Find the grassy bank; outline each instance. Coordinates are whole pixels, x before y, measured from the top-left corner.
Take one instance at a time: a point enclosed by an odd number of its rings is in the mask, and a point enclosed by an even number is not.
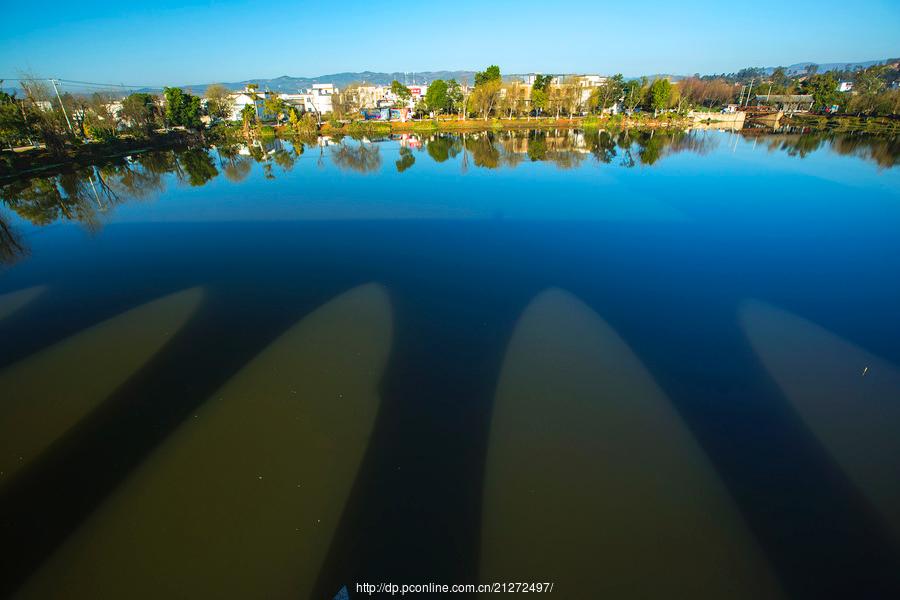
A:
[[[515,118],[471,119],[446,118],[401,122],[356,121],[348,123],[324,123],[319,132],[324,135],[387,135],[395,133],[480,131],[489,130],[579,128],[666,128],[673,127],[682,128],[690,125],[690,120],[680,117],[662,116],[658,118],[640,114],[627,117],[623,115],[598,117],[598,116],[563,118],[544,117],[538,118]]]

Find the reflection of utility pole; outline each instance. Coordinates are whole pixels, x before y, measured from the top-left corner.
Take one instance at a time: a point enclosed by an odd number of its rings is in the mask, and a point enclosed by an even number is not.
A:
[[[97,192],[94,182],[93,174],[89,174],[89,180],[95,196],[96,202],[100,211],[105,210],[99,198],[99,194]]]
[[[66,120],[70,131],[74,136],[74,131],[70,120],[62,100],[58,88],[56,79],[50,79],[51,82],[55,90],[57,97]]]

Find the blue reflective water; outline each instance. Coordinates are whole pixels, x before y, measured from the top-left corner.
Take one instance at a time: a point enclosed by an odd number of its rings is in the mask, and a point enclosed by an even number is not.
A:
[[[333,486],[338,513],[313,558],[273,539],[269,552],[285,563],[316,561],[315,576],[288,583],[275,595],[325,597],[356,581],[475,583],[491,576],[495,548],[518,542],[535,517],[512,495],[494,493],[513,468],[488,457],[511,457],[507,414],[518,414],[519,432],[553,422],[547,448],[591,451],[619,404],[654,407],[640,414],[666,415],[652,427],[636,426],[604,456],[581,455],[531,472],[535,487],[556,491],[546,509],[582,506],[587,489],[607,489],[634,509],[626,515],[600,508],[577,517],[591,536],[537,540],[519,563],[526,572],[553,556],[566,597],[593,597],[585,586],[608,565],[630,564],[632,580],[698,548],[696,538],[648,546],[640,528],[656,514],[698,514],[665,491],[639,494],[638,474],[668,455],[673,486],[687,481],[714,520],[696,526],[736,532],[723,536],[734,565],[676,562],[680,571],[729,580],[736,563],[743,574],[765,572],[773,590],[795,597],[888,597],[900,590],[900,535],[891,500],[897,498],[896,445],[885,432],[896,431],[900,356],[900,154],[896,140],[846,136],[696,131],[676,134],[552,131],[421,136],[377,140],[329,139],[156,153],[4,185],[0,326],[0,377],[6,402],[39,390],[34,364],[47,379],[73,382],[60,396],[96,396],[59,437],[27,465],[0,478],[3,545],[20,549],[1,568],[5,588],[39,596],[66,577],[67,555],[112,556],[121,551],[112,537],[105,547],[81,545],[102,537],[135,489],[190,475],[161,469],[199,410],[212,410],[222,390],[265,356],[285,332],[357,287],[375,283],[386,293],[392,334],[366,343],[389,353],[376,378],[378,403],[358,466]],[[138,341],[126,312],[193,288],[202,288],[202,302],[188,315],[172,314],[169,340],[135,366],[121,365],[90,350]],[[189,541],[175,536],[145,543],[177,565],[194,559]],[[641,366],[624,379],[599,376],[607,352]],[[114,387],[92,391],[82,382],[86,363],[100,361]],[[606,523],[625,518],[634,549],[615,537],[602,544]],[[328,373],[332,353],[317,360],[298,341],[297,352],[310,372]],[[251,483],[227,493],[247,498],[246,513],[229,513],[232,520],[257,518]],[[74,594],[121,593],[120,582],[98,578]],[[490,508],[498,504],[530,521],[496,524]],[[148,573],[146,594],[176,593]],[[320,399],[319,384],[296,390],[303,403]],[[695,591],[688,576],[671,585],[675,597]],[[572,304],[533,303],[561,289]],[[546,579],[544,572],[504,573],[524,581]],[[319,325],[342,340],[339,320]],[[247,572],[239,587],[273,575]],[[205,468],[228,473],[230,457]],[[103,341],[78,341],[99,326]],[[248,415],[237,411],[228,426],[239,426]],[[210,487],[206,507],[224,491]],[[536,398],[521,388],[552,390]],[[579,330],[595,342],[576,344]],[[571,456],[550,450],[536,456]]]

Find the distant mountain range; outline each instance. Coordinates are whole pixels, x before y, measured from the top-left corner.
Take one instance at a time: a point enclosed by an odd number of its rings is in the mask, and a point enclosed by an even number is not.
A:
[[[443,71],[411,72],[391,72],[393,73],[364,71],[365,72],[346,72],[310,77],[294,77],[286,75],[270,79],[259,78],[221,84],[229,89],[234,90],[244,89],[248,84],[257,84],[261,90],[268,90],[283,93],[296,92],[302,89],[306,89],[317,83],[332,83],[339,88],[344,87],[352,83],[365,83],[377,85],[389,85],[393,80],[397,80],[407,85],[426,84],[438,79],[455,79],[459,81],[467,80],[471,82],[474,78],[475,71]],[[181,86],[196,93],[201,93],[211,84],[205,84]]]
[[[809,62],[795,63],[787,66],[783,66],[787,75],[792,76],[805,73],[809,66],[814,65],[818,67],[817,72],[820,73],[837,70],[851,70],[862,69],[881,64],[896,62],[900,59],[891,58],[891,59],[876,60],[859,62],[837,63],[819,63]],[[650,80],[664,77],[674,81],[678,81],[693,76],[691,75],[664,73],[645,75],[643,76]],[[771,75],[777,67],[761,67],[765,74]],[[715,75],[718,73],[701,73],[701,75]],[[639,77],[626,77],[626,79],[639,79]]]
[[[473,82],[475,71],[460,70],[450,71],[405,72],[346,72],[322,75],[313,77],[294,77],[286,75],[274,78],[257,78],[234,82],[222,83],[227,88],[233,90],[243,89],[247,84],[257,84],[262,91],[266,89],[281,93],[290,93],[309,88],[315,83],[334,83],[338,88],[345,87],[351,83],[366,83],[378,85],[388,85],[395,79],[408,85],[427,84],[437,79]],[[819,73],[832,70],[864,68],[898,60],[896,59],[886,59],[860,62],[838,63],[818,63]],[[784,67],[789,75],[803,73],[809,65],[817,63],[801,62]],[[196,94],[202,94],[212,82],[201,84],[180,86]],[[75,83],[65,83],[65,90],[75,92],[83,91],[89,93],[97,90],[96,86],[86,87],[82,90]],[[645,75],[650,79],[665,77],[677,81],[690,76],[683,74],[660,74]],[[19,86],[5,81],[1,89],[12,92]],[[503,79],[510,80],[523,77],[523,74],[506,74]],[[131,91],[159,92],[162,88],[145,88]],[[774,71],[775,67],[767,67],[763,69],[767,73]],[[128,93],[114,89],[112,93]],[[627,77],[633,79],[638,77]]]
[[[222,84],[230,90],[241,90],[248,84],[256,84],[261,88],[281,93],[292,92],[308,88],[317,83],[332,83],[340,88],[352,83],[367,83],[377,85],[388,85],[395,79],[407,85],[426,84],[438,79],[448,80],[467,81],[471,83],[474,79],[475,71],[456,70],[452,71],[399,72],[346,72],[309,77],[294,77],[286,75],[270,79],[258,78]],[[839,63],[819,63],[805,62],[792,64],[785,67],[788,76],[805,72],[809,65],[817,64],[819,73],[834,70],[864,68],[887,62],[892,59],[859,62]],[[667,77],[675,81],[688,77],[688,75],[668,74],[647,75],[648,79]],[[196,93],[202,93],[209,84],[182,86]],[[506,74],[503,79],[522,78],[523,74]],[[764,67],[765,72],[771,74],[776,67]]]

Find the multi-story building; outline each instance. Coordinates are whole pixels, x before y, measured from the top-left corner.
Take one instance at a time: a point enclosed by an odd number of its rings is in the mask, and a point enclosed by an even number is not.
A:
[[[312,88],[301,94],[304,110],[308,112],[313,112],[322,115],[333,112],[333,95],[340,91],[332,84],[327,84],[313,84]]]

